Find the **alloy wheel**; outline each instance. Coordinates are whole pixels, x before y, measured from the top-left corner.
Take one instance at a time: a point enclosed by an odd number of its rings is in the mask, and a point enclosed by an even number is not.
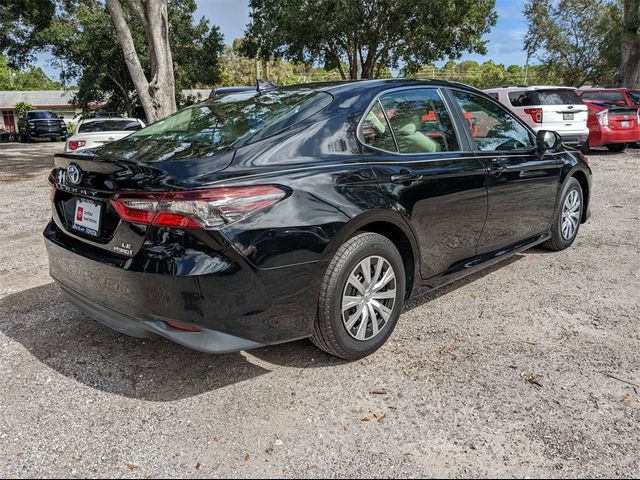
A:
[[[572,190],[567,196],[563,205],[562,220],[561,233],[564,240],[571,240],[577,232],[580,220],[581,210],[581,202],[579,192],[576,190]]]
[[[391,316],[395,304],[397,284],[395,271],[387,260],[379,256],[369,256],[359,262],[351,272],[346,283],[342,298],[341,307],[343,323],[348,333],[355,339],[359,341],[367,341],[377,336],[383,331]]]

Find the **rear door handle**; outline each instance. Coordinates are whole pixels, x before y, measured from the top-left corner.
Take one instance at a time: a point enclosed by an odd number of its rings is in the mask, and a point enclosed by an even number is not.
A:
[[[491,161],[487,167],[488,173],[495,175],[499,175],[508,171],[509,170],[508,163],[508,158],[501,157]]]
[[[393,175],[391,177],[391,182],[398,184],[409,184],[422,179],[422,175],[417,174],[410,170],[406,169],[402,169],[399,174]]]

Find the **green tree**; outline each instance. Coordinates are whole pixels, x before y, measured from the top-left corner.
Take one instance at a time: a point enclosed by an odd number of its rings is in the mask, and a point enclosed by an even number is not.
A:
[[[0,55],[0,90],[49,90],[62,88],[60,84],[52,80],[38,67],[29,66],[28,68],[22,70],[16,69],[10,67],[7,59],[4,55]]]
[[[16,105],[16,111],[19,117],[24,117],[28,111],[34,110],[34,106],[28,103],[24,102],[18,102]]]
[[[250,57],[257,55],[267,59],[283,57],[298,63],[320,63],[329,70],[337,69],[343,79],[373,78],[381,74],[385,68],[396,68],[402,61],[408,71],[416,71],[420,65],[445,58],[456,58],[466,51],[486,53],[485,42],[482,37],[496,23],[495,0],[314,0],[251,0],[252,16],[246,34],[245,54]]]
[[[601,84],[610,85],[613,80],[614,72],[604,53],[606,48],[606,40],[612,29],[617,28],[612,19],[612,11],[616,4],[606,0],[527,0],[524,10],[524,14],[528,21],[528,29],[525,39],[525,50],[538,58],[542,65],[560,79],[565,85],[576,86],[587,84]]]

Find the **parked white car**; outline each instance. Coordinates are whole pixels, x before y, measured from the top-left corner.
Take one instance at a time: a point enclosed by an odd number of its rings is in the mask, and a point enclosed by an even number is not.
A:
[[[588,140],[589,130],[587,126],[588,108],[576,93],[575,88],[554,86],[511,86],[486,90],[484,91],[508,107],[536,131],[543,130],[552,130],[560,134],[564,143],[568,145],[581,146]]]
[[[108,117],[106,118],[97,118],[87,119],[79,121],[72,136],[67,139],[65,149],[67,153],[80,151],[86,149],[98,147],[102,145],[125,137],[145,126],[143,120],[132,118],[120,118]]]

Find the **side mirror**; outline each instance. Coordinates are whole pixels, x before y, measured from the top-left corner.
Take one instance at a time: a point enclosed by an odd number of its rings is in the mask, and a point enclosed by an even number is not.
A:
[[[536,140],[537,155],[541,158],[543,157],[545,152],[551,150],[555,149],[561,144],[562,140],[560,136],[556,131],[541,130],[537,133]]]

